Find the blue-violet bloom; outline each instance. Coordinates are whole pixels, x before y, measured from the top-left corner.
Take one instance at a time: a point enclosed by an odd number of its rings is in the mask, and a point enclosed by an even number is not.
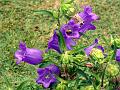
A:
[[[59,44],[58,36],[56,30],[54,30],[54,34],[50,39],[48,43],[48,48],[46,51],[50,50],[49,49],[53,49],[57,51],[58,53],[62,53],[61,52]]]
[[[18,64],[22,62],[22,61],[26,62],[30,64],[36,65],[42,62],[43,58],[42,57],[43,52],[40,50],[33,48],[27,48],[26,44],[22,42],[20,42],[19,47],[19,51],[18,49],[15,53],[15,57],[17,61],[16,63]]]
[[[37,83],[40,84],[41,84],[46,88],[50,87],[51,85],[57,82],[57,80],[55,76],[55,74],[58,75],[60,74],[60,71],[58,67],[53,64],[50,65],[44,68],[38,68],[37,72],[38,74],[38,78],[36,80]]]

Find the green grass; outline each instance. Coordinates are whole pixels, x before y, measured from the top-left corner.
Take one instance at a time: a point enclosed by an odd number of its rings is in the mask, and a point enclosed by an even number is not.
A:
[[[33,10],[46,9],[52,9],[54,6],[54,0],[8,0],[0,0],[0,90],[8,90],[9,86],[13,88],[17,86],[22,82],[31,78],[35,79],[36,77],[36,73],[35,68],[37,67],[30,65],[26,64],[16,65],[15,63],[14,56],[14,52],[18,49],[18,45],[21,40],[26,42],[27,46],[37,48],[43,50],[47,47],[47,42],[52,33],[56,26],[56,22],[52,23],[48,18],[50,17],[37,14],[34,13]],[[109,38],[111,34],[119,37],[120,33],[120,1],[118,0],[91,0],[91,2],[87,2],[87,4],[89,4],[93,7],[93,11],[98,15],[101,17],[100,21],[94,24],[97,26],[96,32],[95,30],[92,34],[93,31],[86,33],[90,36],[90,40],[92,40],[95,38],[91,38],[92,36],[97,37],[101,35],[105,35],[106,38]],[[83,2],[79,5],[86,3],[84,0],[80,0]]]

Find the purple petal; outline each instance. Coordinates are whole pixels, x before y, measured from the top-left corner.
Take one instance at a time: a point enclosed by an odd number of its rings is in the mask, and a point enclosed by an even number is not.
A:
[[[104,52],[104,48],[101,46],[97,46],[98,49],[102,50],[103,54]]]
[[[75,38],[75,39],[79,38],[79,26],[80,25],[76,24],[68,23],[70,24],[66,24],[62,26],[60,30],[63,35],[64,38]]]
[[[56,65],[52,64],[46,67],[47,68],[54,74],[60,75],[58,74],[60,74],[60,70]]]
[[[88,57],[89,55],[92,50],[98,43],[98,39],[95,39],[94,43],[90,46],[84,49],[85,52]]]
[[[35,65],[40,63],[40,61],[41,63],[43,59],[42,56],[43,52],[37,49],[31,48],[27,48],[26,44],[22,42],[20,42],[19,46],[20,50],[17,50],[15,53],[15,57],[17,60],[17,64],[18,64],[22,61],[27,62],[27,63]]]
[[[20,42],[19,47],[21,50],[25,51],[26,49],[27,48],[25,43],[24,42]]]
[[[100,19],[99,16],[98,16],[94,13],[90,13],[92,20],[99,20]]]
[[[57,51],[58,53],[62,53],[61,52],[59,45],[58,37],[56,31],[55,29],[53,37],[49,40],[48,45],[48,49],[53,49]]]
[[[38,69],[38,73],[39,75],[37,79],[36,78],[36,82],[39,84],[41,84],[46,88],[47,88],[52,84],[56,82],[56,78],[55,77],[48,68],[41,68],[43,69]]]
[[[120,62],[120,49],[117,49],[115,58],[116,60],[116,61]]]
[[[37,72],[41,77],[44,73],[44,68],[38,68],[37,71]]]
[[[84,6],[84,12],[91,13],[92,11],[92,7],[88,6]]]
[[[84,21],[91,22],[99,19],[99,15],[98,17],[95,13],[92,13],[92,8],[89,6],[84,6],[84,11],[78,14],[80,15],[80,16]]]
[[[79,29],[79,33],[81,33],[80,37],[81,35],[86,33],[86,31],[91,30],[95,30],[97,28],[95,26],[90,23],[86,23],[81,27]]]
[[[68,50],[72,50],[72,46],[75,46],[76,44],[76,42],[70,38],[65,38],[65,42]]]
[[[16,64],[20,64],[21,63],[24,56],[24,53],[20,50],[18,50],[14,53],[16,54],[14,55],[17,61],[16,60]]]
[[[96,28],[94,25],[90,24],[88,26],[88,30],[95,30]]]
[[[39,84],[41,84],[45,87],[43,88],[47,88],[51,86],[50,85],[56,82],[56,79],[54,75],[51,75],[50,78],[46,78],[48,79],[44,78],[46,77],[40,76],[36,79],[36,82]]]
[[[68,25],[74,25],[75,23],[75,22],[72,18],[70,21],[69,19]]]
[[[26,52],[24,56],[23,61],[28,63],[31,64],[35,65],[41,63],[43,59],[42,56],[43,52],[37,49],[31,48],[33,49],[28,48],[27,47]]]

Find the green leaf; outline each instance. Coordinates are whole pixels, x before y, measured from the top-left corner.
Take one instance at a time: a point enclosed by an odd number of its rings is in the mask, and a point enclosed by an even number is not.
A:
[[[34,12],[40,14],[47,15],[53,18],[55,18],[52,12],[47,10],[34,10]]]
[[[61,32],[59,31],[58,33],[59,45],[62,52],[64,52],[66,50],[66,46],[64,38]]]

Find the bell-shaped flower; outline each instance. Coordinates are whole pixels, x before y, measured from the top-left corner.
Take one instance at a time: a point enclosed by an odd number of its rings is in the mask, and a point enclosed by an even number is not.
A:
[[[51,85],[57,82],[57,80],[55,76],[55,74],[58,75],[60,74],[60,71],[58,67],[53,64],[50,65],[44,68],[38,68],[37,72],[38,74],[38,78],[36,80],[37,83],[40,84],[41,84],[46,88],[50,87]]]
[[[43,52],[40,50],[33,48],[27,48],[26,44],[22,42],[20,42],[19,47],[19,51],[18,49],[15,53],[15,57],[17,61],[16,63],[18,64],[22,62],[22,61],[26,62],[30,64],[36,65],[42,62],[43,58],[42,57]]]
[[[57,51],[58,53],[62,53],[61,52],[59,44],[58,36],[56,30],[55,30],[53,35],[49,41],[48,44],[48,48],[46,51],[50,50],[49,49],[53,49]]]
[[[80,17],[85,21],[86,21],[90,22],[95,21],[99,19],[99,15],[98,17],[95,13],[92,12],[92,7],[88,6],[84,6],[83,9],[84,7],[84,11],[79,13]]]

